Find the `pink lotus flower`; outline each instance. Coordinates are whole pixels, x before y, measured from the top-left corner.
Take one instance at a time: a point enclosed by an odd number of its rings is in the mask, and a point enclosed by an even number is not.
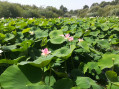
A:
[[[69,41],[73,41],[74,40],[73,37],[70,37],[70,34],[65,34],[65,37],[62,33],[62,35],[59,36],[61,36],[68,40]]]
[[[60,19],[62,17],[57,17]]]
[[[67,40],[70,36],[70,34],[67,34],[65,36]]]
[[[73,41],[73,37],[69,37],[68,39],[69,41]]]
[[[85,40],[82,39],[78,39],[80,43],[81,42]]]
[[[51,53],[52,52],[47,50],[49,49],[46,48],[41,50],[42,51],[41,55],[47,56],[47,55]]]

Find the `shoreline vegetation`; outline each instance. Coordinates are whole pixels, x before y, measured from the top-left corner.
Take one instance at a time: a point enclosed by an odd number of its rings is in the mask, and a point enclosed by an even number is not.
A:
[[[103,1],[100,3],[93,3],[90,7],[87,5],[85,5],[81,8],[83,9],[72,10],[68,10],[66,6],[61,5],[59,9],[56,8],[51,6],[47,6],[46,8],[42,7],[43,6],[38,7],[34,5],[30,6],[31,5],[23,5],[15,3],[11,3],[6,1],[0,1],[0,17],[4,17],[7,18],[11,17],[14,18],[18,17],[31,18],[35,17],[36,18],[50,18],[67,17],[94,17],[98,16],[100,17],[104,16],[102,17],[113,16],[119,16],[119,0],[114,0],[110,2]]]

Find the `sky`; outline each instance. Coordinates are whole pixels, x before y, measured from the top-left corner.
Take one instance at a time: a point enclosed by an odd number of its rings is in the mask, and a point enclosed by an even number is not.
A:
[[[6,1],[14,3],[19,3],[23,5],[35,5],[39,7],[41,6],[45,7],[48,6],[52,6],[57,8],[58,10],[61,5],[62,5],[66,7],[67,7],[68,10],[72,10],[70,9],[74,10],[78,9],[82,9],[84,5],[86,5],[91,6],[92,4],[98,2],[96,3],[101,3],[103,1],[107,1],[105,2],[112,1],[114,0],[0,0],[2,1]]]

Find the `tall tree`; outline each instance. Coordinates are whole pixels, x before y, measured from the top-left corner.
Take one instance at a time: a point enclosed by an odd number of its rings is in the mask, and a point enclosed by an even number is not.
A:
[[[89,9],[89,6],[88,5],[84,5],[83,8],[84,9]]]
[[[91,6],[91,8],[95,6],[99,6],[99,4],[97,3],[93,3]]]
[[[62,5],[60,7],[61,12],[62,10],[64,14],[65,13],[68,11],[67,8]]]
[[[106,5],[110,5],[110,2],[101,1],[103,2],[100,3],[100,7],[105,7]]]

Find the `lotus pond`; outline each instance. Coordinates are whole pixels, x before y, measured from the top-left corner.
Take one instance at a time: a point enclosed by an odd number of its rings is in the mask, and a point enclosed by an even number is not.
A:
[[[54,18],[52,19],[34,18],[27,19],[23,18],[11,18],[5,19],[1,18],[0,21],[0,88],[3,89],[119,89],[119,77],[118,79],[119,73],[119,18],[113,17],[97,17],[93,18]]]

